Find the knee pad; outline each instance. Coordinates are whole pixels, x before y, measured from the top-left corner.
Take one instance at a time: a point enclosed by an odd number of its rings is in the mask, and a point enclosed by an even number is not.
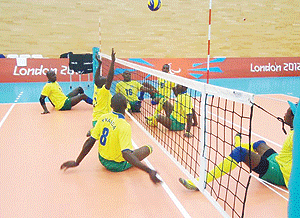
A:
[[[159,103],[153,100],[151,100],[151,104],[153,105],[157,105]]]
[[[82,93],[83,95],[84,91],[82,87],[78,87],[78,90],[81,95]]]
[[[242,147],[236,147],[231,153],[229,156],[237,162],[239,163],[240,162],[244,161],[247,154],[248,154],[248,150]]]
[[[138,99],[141,101],[144,100],[144,96],[145,92],[141,91],[139,97],[138,95]]]
[[[256,150],[259,145],[263,143],[267,143],[265,141],[261,140],[258,141],[254,143],[253,144],[253,149]]]

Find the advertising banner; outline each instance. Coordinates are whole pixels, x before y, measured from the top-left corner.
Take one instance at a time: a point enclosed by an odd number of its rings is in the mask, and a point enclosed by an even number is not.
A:
[[[300,57],[282,57],[260,58],[231,58],[220,57],[216,58],[211,58],[209,62],[209,74],[207,74],[207,58],[131,58],[123,59],[131,62],[159,70],[161,70],[164,64],[170,64],[171,73],[184,77],[192,79],[206,79],[209,75],[209,79],[228,78],[243,78],[266,77],[289,77],[300,76]],[[69,69],[69,58],[49,59],[30,59],[22,60],[6,58],[2,58],[0,61],[0,82],[46,82],[47,80],[45,75],[48,70],[54,70],[57,74],[57,80],[62,82],[75,81],[88,81],[88,75],[84,74],[79,77],[79,74]],[[103,71],[108,70],[110,62],[103,60]],[[122,73],[125,69],[118,69],[117,64],[115,67],[115,75]]]
[[[36,59],[26,58],[28,59],[20,58],[15,59],[7,58],[2,58],[0,61],[0,83],[27,82],[47,82],[46,71],[52,70],[56,72],[58,81],[65,82],[72,80],[73,81],[79,81],[79,79],[82,81],[87,81],[88,77],[85,73],[79,78],[79,74],[69,69],[69,59],[65,58],[57,59]]]

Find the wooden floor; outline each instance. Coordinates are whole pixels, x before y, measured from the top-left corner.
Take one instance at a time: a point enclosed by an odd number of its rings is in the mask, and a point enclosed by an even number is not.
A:
[[[222,217],[219,213],[201,193],[187,190],[178,182],[178,177],[185,177],[184,173],[174,164],[156,144],[143,133],[129,117],[126,118],[132,126],[133,138],[134,143],[138,146],[149,144],[153,145],[154,151],[145,162],[156,169],[164,181],[162,185],[154,185],[147,174],[135,168],[119,173],[113,173],[106,170],[99,162],[97,158],[97,143],[78,167],[65,172],[60,170],[60,166],[64,161],[76,159],[86,139],[85,135],[91,126],[91,118],[92,108],[83,102],[74,107],[71,111],[59,112],[52,109],[50,114],[42,115],[42,107],[37,103],[15,103],[13,104],[0,104],[0,161],[1,165],[0,178],[0,218],[43,217],[187,217]],[[245,217],[287,217],[287,201],[252,177],[247,200]],[[271,127],[263,132],[259,132],[259,136],[267,137],[280,145],[285,137],[278,126],[274,125],[274,132],[272,125],[259,123],[262,120],[253,120],[259,125],[266,125]],[[266,96],[258,96],[265,100],[258,102],[270,102],[262,106],[271,109],[273,97],[276,102],[281,102],[282,107],[276,109],[278,116],[285,112],[287,106],[286,99],[292,97],[280,96],[268,96],[268,101],[266,101]],[[282,194],[288,198],[288,194]]]
[[[109,55],[113,46],[119,58],[195,58],[207,58],[208,22],[209,0],[204,1],[194,0],[181,1],[167,0],[162,0],[162,7],[157,12],[152,12],[148,9],[146,0],[129,2],[116,0],[105,1],[81,0],[13,0],[0,0],[1,37],[0,46],[2,54],[41,54],[46,57],[58,58],[60,54],[68,52],[81,53],[91,52],[93,46],[99,46],[99,20],[101,16],[101,36],[102,52]],[[230,0],[226,1],[212,0],[211,39],[211,57],[300,57],[299,42],[300,26],[299,19],[299,2],[282,0],[272,1],[264,0],[240,1]]]

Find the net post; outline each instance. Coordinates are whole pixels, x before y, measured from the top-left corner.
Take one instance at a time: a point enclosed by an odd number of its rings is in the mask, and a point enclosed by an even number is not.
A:
[[[210,0],[209,7],[209,18],[208,33],[208,50],[207,65],[207,84],[209,83],[209,79],[210,67],[210,63],[209,65],[210,59],[210,48],[211,32],[211,14],[212,4],[212,0]]]

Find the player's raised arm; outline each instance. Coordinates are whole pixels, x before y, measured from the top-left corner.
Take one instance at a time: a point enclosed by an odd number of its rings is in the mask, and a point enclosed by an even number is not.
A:
[[[106,83],[105,86],[105,88],[109,90],[111,86],[113,79],[114,75],[114,71],[115,55],[114,48],[112,48],[111,59],[110,69],[109,70]]]
[[[96,59],[98,62],[98,67],[95,74],[94,78],[94,82],[98,88],[100,88],[105,84],[106,80],[105,78],[100,75],[100,71],[102,63],[102,62],[99,56],[97,55],[96,54]]]

